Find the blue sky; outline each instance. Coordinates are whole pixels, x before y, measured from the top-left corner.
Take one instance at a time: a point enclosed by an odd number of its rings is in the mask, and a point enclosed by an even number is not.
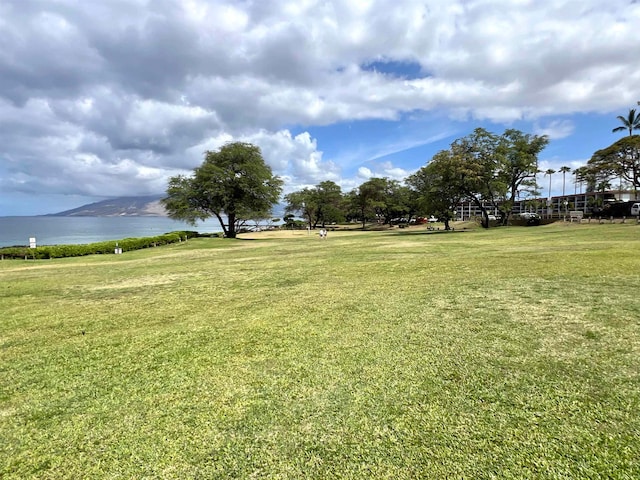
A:
[[[640,99],[640,3],[632,0],[553,1],[511,0],[407,0],[397,2],[386,0],[266,0],[259,2],[232,0],[114,0],[103,2],[4,0],[0,6],[0,215],[32,215],[52,213],[112,197],[164,193],[169,176],[188,173],[203,161],[203,152],[235,140],[257,143],[274,172],[285,180],[285,193],[332,179],[347,192],[373,176],[402,180],[429,161],[434,154],[479,126],[498,134],[509,128],[550,136],[551,142],[540,156],[541,169],[582,166],[596,150],[608,146],[624,134],[610,132]],[[552,193],[562,192],[562,176],[553,176]],[[545,194],[548,182],[540,176]]]

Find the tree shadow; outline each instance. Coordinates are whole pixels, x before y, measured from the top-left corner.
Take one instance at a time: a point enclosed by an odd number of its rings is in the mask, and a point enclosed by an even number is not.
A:
[[[397,235],[405,236],[418,235],[430,235],[449,234],[453,234],[466,232],[470,232],[471,230],[462,229],[458,230],[437,230],[415,231],[395,231],[390,233]]]

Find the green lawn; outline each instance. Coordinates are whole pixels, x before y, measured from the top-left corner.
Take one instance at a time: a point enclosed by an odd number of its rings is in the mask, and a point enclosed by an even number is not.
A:
[[[195,239],[185,243],[122,254],[53,260],[0,262],[0,476],[4,479],[280,478],[387,478],[544,478],[555,479],[640,478],[640,225],[553,225],[537,227],[427,233],[425,228],[377,232],[330,232],[327,241],[301,231],[284,238],[263,237],[255,240]]]

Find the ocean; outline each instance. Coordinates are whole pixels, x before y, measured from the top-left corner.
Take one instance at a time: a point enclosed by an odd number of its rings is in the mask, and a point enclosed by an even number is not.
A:
[[[218,221],[213,219],[198,223],[195,227],[185,223],[172,220],[166,217],[68,217],[46,216],[30,216],[26,217],[0,217],[0,247],[13,246],[29,246],[31,238],[35,238],[37,245],[83,244],[111,240],[155,236],[174,231],[183,230],[189,230],[201,233],[211,233],[223,231]]]

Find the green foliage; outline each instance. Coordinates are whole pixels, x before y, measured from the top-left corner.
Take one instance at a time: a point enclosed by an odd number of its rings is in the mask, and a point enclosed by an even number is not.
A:
[[[631,184],[634,189],[640,188],[640,135],[625,136],[606,148],[596,151],[581,172],[583,178],[587,179],[591,184],[594,190],[598,190],[598,184],[608,184],[609,181],[615,178],[622,178]]]
[[[456,170],[452,165],[452,154],[448,151],[441,151],[435,155],[429,163],[407,179],[409,185],[418,196],[418,204],[425,215],[433,215],[445,223],[445,229],[450,230],[449,221],[454,218],[456,208],[462,197],[463,193],[456,182]]]
[[[346,201],[348,208],[348,213],[347,217],[351,220],[358,220],[362,222],[362,228],[365,229],[366,222],[375,218],[375,207],[376,203],[375,198],[371,195],[375,192],[370,192],[366,185],[362,184],[361,186],[351,191],[347,194]]]
[[[340,186],[331,181],[324,181],[312,188],[306,188],[289,194],[285,196],[286,205],[285,210],[288,214],[297,213],[307,220],[309,226],[315,228],[319,225],[324,227],[327,223],[340,222],[345,220],[344,201]]]
[[[252,218],[270,218],[272,206],[278,201],[282,188],[282,180],[272,174],[271,168],[266,164],[258,147],[248,143],[235,142],[224,145],[217,151],[207,151],[202,165],[194,170],[192,177],[178,176],[170,178],[166,196],[162,201],[171,218],[188,222],[194,224],[198,219],[203,220],[213,216],[217,218],[228,238],[235,238],[237,229]]]
[[[36,248],[22,247],[12,247],[0,248],[0,256],[5,259],[48,259],[103,254],[114,254],[116,247],[121,248],[125,252],[176,243],[199,236],[198,232],[190,231],[176,231],[159,236],[136,238],[130,238],[86,244],[42,246]]]
[[[640,115],[636,115],[636,109],[630,109],[627,117],[621,116],[616,117],[623,124],[613,129],[612,132],[625,131],[626,129],[629,133],[629,137],[633,135],[633,130],[640,130]]]
[[[350,217],[360,219],[364,228],[366,221],[374,219],[384,224],[389,224],[393,218],[410,216],[414,214],[417,206],[415,197],[410,189],[399,182],[388,178],[374,178],[369,179],[351,192],[346,200],[350,213]]]
[[[432,161],[437,160],[437,168],[424,171],[418,177],[411,180],[425,200],[429,200],[431,207],[445,217],[447,212],[461,199],[471,200],[483,213],[483,227],[489,227],[488,213],[484,203],[487,202],[500,212],[503,224],[507,223],[515,200],[520,195],[536,193],[537,156],[548,143],[548,137],[526,134],[514,129],[509,129],[499,136],[479,127],[472,134],[454,141],[448,151],[439,152]],[[441,200],[436,199],[438,195],[442,196]]]
[[[281,224],[281,229],[297,230],[301,230],[306,229],[308,225],[305,221],[292,218],[291,219],[282,225]]]

